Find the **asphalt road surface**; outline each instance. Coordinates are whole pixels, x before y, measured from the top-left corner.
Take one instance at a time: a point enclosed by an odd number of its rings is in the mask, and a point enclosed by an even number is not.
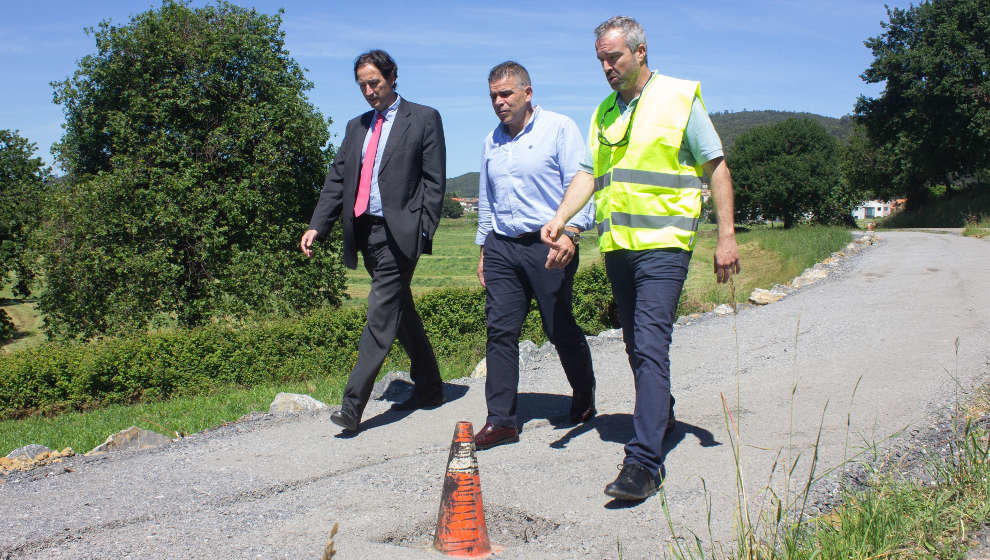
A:
[[[665,491],[675,535],[731,543],[737,501],[736,472],[721,395],[741,429],[741,473],[754,517],[768,485],[787,495],[780,465],[798,458],[791,491],[804,483],[821,423],[817,472],[838,465],[864,445],[891,445],[904,428],[922,429],[947,406],[990,378],[990,242],[949,233],[883,232],[877,245],[843,262],[836,273],[767,307],[743,309],[737,316],[705,319],[676,329],[671,359],[678,425],[668,440]],[[72,459],[40,470],[9,476],[0,483],[0,558],[320,558],[330,527],[338,521],[337,558],[439,558],[430,548],[455,421],[470,420],[478,430],[485,420],[483,380],[464,380],[447,386],[450,402],[437,409],[409,414],[387,413],[388,401],[371,402],[359,435],[341,439],[327,412],[284,417],[263,416],[186,438],[161,449]],[[588,425],[567,426],[568,390],[555,355],[523,370],[519,408],[524,425],[520,443],[478,452],[488,531],[502,558],[618,558],[658,558],[674,540],[657,497],[635,504],[611,502],[603,493],[604,485],[614,479],[631,426],[632,381],[621,340],[597,340],[592,351],[598,380],[598,417]]]

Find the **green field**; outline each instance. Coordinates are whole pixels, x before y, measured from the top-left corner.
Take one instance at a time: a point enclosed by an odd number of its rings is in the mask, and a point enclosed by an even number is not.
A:
[[[456,219],[442,219],[435,236],[432,255],[423,255],[418,262],[412,285],[413,295],[418,296],[437,288],[471,288],[480,287],[476,272],[480,249],[474,242],[477,225],[477,214],[470,213]],[[346,305],[364,305],[370,285],[370,281],[359,256],[359,262],[357,270],[347,270],[347,294],[351,298]],[[586,266],[599,257],[593,233],[586,233],[581,244],[581,266]]]

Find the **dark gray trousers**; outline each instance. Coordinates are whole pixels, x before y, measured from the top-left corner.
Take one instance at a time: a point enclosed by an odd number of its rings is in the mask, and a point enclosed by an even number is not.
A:
[[[416,396],[427,399],[442,393],[443,387],[435,355],[414,305],[410,286],[416,263],[405,258],[392,241],[385,225],[380,219],[369,223],[357,234],[363,237],[366,230],[367,240],[361,247],[365,267],[371,277],[371,289],[368,296],[367,323],[360,338],[358,360],[350,374],[342,399],[342,408],[360,418],[369,398],[378,374],[394,340],[397,338],[411,360],[410,375],[415,384]]]

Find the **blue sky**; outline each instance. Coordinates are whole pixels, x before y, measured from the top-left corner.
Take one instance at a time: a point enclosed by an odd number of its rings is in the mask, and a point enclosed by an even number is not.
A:
[[[497,123],[488,100],[487,72],[495,64],[512,58],[530,69],[536,104],[572,117],[584,132],[593,107],[610,91],[595,57],[593,29],[601,21],[619,13],[637,18],[646,29],[650,67],[668,75],[699,80],[708,111],[768,109],[811,112],[837,117],[851,112],[858,94],[877,95],[881,88],[863,83],[859,76],[873,58],[862,41],[881,32],[880,22],[886,20],[885,4],[906,8],[910,3],[896,0],[708,2],[626,0],[619,11],[604,2],[471,2],[467,1],[350,3],[335,1],[258,0],[234,2],[270,14],[284,7],[283,23],[288,51],[304,67],[315,86],[308,98],[326,116],[333,117],[333,143],[339,143],[345,122],[368,108],[353,81],[352,64],[357,54],[375,47],[389,51],[399,65],[398,90],[405,98],[436,107],[443,116],[448,148],[448,177],[477,170],[483,138]],[[52,103],[49,82],[70,77],[79,58],[95,51],[95,41],[82,30],[107,18],[120,25],[132,15],[160,5],[153,1],[91,0],[87,2],[52,0],[43,3],[5,2],[0,30],[0,128],[15,129],[39,146],[39,154],[51,163],[49,147],[61,137],[62,109]]]

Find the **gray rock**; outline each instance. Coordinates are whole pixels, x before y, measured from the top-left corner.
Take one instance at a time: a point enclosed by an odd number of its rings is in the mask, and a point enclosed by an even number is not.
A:
[[[272,403],[270,404],[269,413],[290,413],[328,408],[327,405],[319,401],[308,395],[279,392],[276,396]]]
[[[781,284],[776,284],[770,289],[771,293],[779,294],[783,294],[785,295],[791,293],[793,290],[789,287],[785,285]]]
[[[51,453],[53,450],[43,445],[37,444],[29,444],[29,445],[18,448],[10,452],[6,457],[9,459],[25,459],[32,460],[43,453]]]
[[[809,285],[820,280],[828,277],[829,271],[823,267],[819,268],[817,264],[816,267],[807,269],[799,276],[792,280],[791,287],[795,289],[798,289],[804,286]]]
[[[519,343],[519,355],[518,362],[520,370],[549,357],[555,354],[556,350],[552,344],[548,341],[538,347],[532,340],[524,340]],[[471,372],[470,377],[475,378],[487,377],[487,364],[485,359],[482,359]]]
[[[85,455],[93,455],[112,451],[150,448],[162,446],[171,442],[171,438],[158,433],[147,430],[141,429],[135,426],[134,426],[116,433],[109,436],[104,443],[96,447]]]
[[[482,358],[478,363],[473,370],[470,375],[471,378],[482,378],[487,376],[487,368],[486,359]]]
[[[621,329],[612,329],[600,332],[598,337],[604,339],[613,339],[622,340],[622,333]]]
[[[749,302],[758,305],[765,305],[776,302],[783,298],[785,294],[764,289],[757,288],[754,289],[749,298]]]
[[[533,341],[529,340],[524,340],[519,343],[519,363],[521,368],[525,362],[530,360],[533,355],[538,352],[539,349]]]
[[[385,400],[393,402],[400,402],[405,400],[412,396],[414,389],[414,385],[408,372],[400,371],[391,371],[374,384],[372,391],[371,398],[375,400]]]
[[[722,304],[717,306],[714,311],[717,316],[724,316],[729,315],[733,313],[733,307],[728,304]]]

